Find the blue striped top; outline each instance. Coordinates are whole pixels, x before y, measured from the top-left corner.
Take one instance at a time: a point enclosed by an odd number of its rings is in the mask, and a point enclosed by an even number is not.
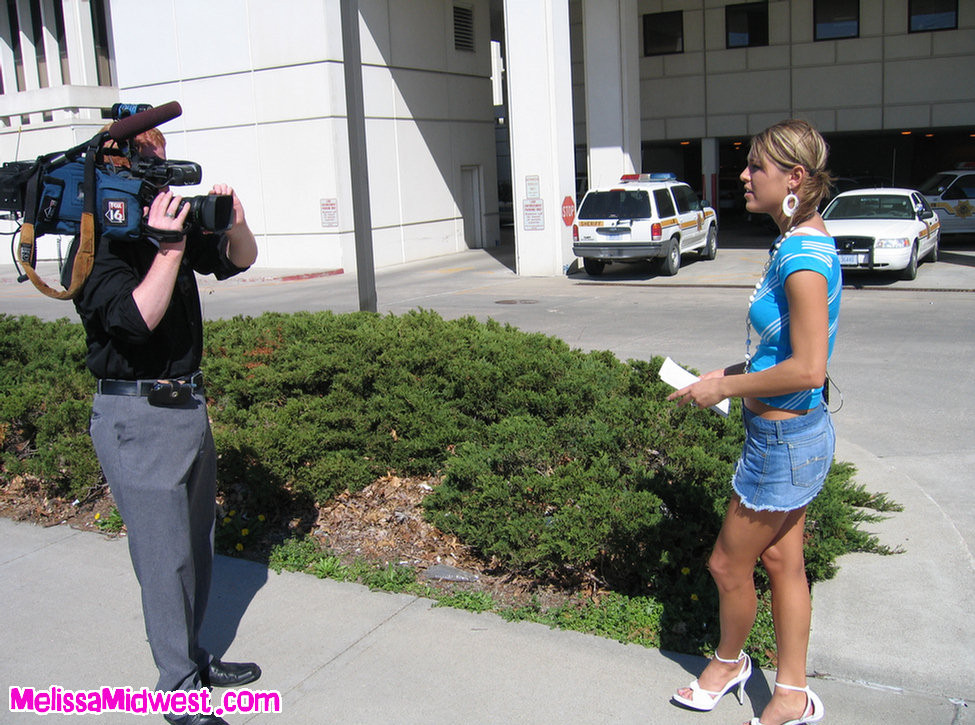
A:
[[[768,271],[749,308],[749,318],[753,329],[760,339],[749,367],[750,371],[761,371],[777,364],[792,356],[788,302],[784,286],[785,280],[790,274],[802,270],[811,270],[823,275],[827,281],[828,309],[828,358],[832,355],[837,330],[842,284],[841,270],[833,238],[805,228],[783,238],[778,249],[770,252],[773,257]],[[773,397],[758,399],[773,407],[791,410],[805,410],[818,406],[822,399],[822,387]]]

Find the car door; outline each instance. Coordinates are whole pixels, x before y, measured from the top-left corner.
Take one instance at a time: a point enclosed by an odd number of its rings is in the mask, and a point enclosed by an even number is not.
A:
[[[924,258],[939,241],[941,223],[937,215],[920,193],[914,192],[911,196],[912,203],[918,220],[924,225],[924,230],[921,235],[922,236],[920,256]]]
[[[691,188],[685,185],[677,185],[671,188],[676,203],[681,232],[681,247],[682,251],[695,248],[702,245],[705,236],[704,215],[701,202]]]

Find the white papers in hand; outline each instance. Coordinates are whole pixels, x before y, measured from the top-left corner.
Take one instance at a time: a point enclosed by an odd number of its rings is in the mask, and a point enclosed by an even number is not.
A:
[[[676,389],[681,389],[697,382],[700,378],[675,363],[671,358],[667,357],[660,368],[659,375],[662,380]],[[729,414],[730,401],[726,398],[710,408],[716,412],[725,417]]]

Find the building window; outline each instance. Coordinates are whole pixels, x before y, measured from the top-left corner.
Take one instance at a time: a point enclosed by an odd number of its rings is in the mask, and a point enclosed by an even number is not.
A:
[[[111,58],[109,44],[109,37],[107,13],[104,0],[91,0],[90,7],[95,49],[97,77],[99,86],[113,86],[111,67]]]
[[[652,56],[670,54],[683,53],[683,14],[681,10],[643,15],[644,47],[644,56]]]
[[[958,29],[958,4],[957,0],[909,0],[909,32],[921,32],[939,30]]]
[[[725,9],[726,47],[730,49],[749,47],[768,46],[769,38],[768,3],[763,1],[729,5]]]
[[[454,40],[454,44],[455,50],[470,52],[475,52],[474,35],[474,28],[473,11],[472,7],[460,5],[454,5],[453,10]]]
[[[55,28],[59,53],[59,61],[61,69],[62,83],[67,86],[71,83],[69,58],[68,60],[65,26],[62,3],[54,2]]]
[[[814,16],[815,40],[818,41],[859,37],[859,0],[814,0]]]
[[[16,0],[8,0],[7,7],[10,36],[9,40],[14,62],[14,78],[4,85],[6,92],[26,91],[26,84],[23,55],[23,51],[20,40],[21,35]]]

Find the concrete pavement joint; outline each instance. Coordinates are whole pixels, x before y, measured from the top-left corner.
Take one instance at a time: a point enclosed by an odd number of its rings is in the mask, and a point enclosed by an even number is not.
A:
[[[415,603],[420,600],[420,597],[412,597],[409,601],[363,634],[339,652],[319,666],[315,668],[285,692],[285,694],[291,693],[299,689],[303,684],[323,670],[330,666],[376,632],[384,627],[390,622]]]
[[[0,568],[7,566],[22,559],[36,555],[40,551],[60,545],[64,539],[73,537],[85,532],[71,527],[72,533],[66,536],[42,545],[37,548],[10,559],[0,562]],[[51,528],[61,526],[64,524],[61,523],[42,528]],[[91,532],[94,533],[101,533],[99,532]]]

